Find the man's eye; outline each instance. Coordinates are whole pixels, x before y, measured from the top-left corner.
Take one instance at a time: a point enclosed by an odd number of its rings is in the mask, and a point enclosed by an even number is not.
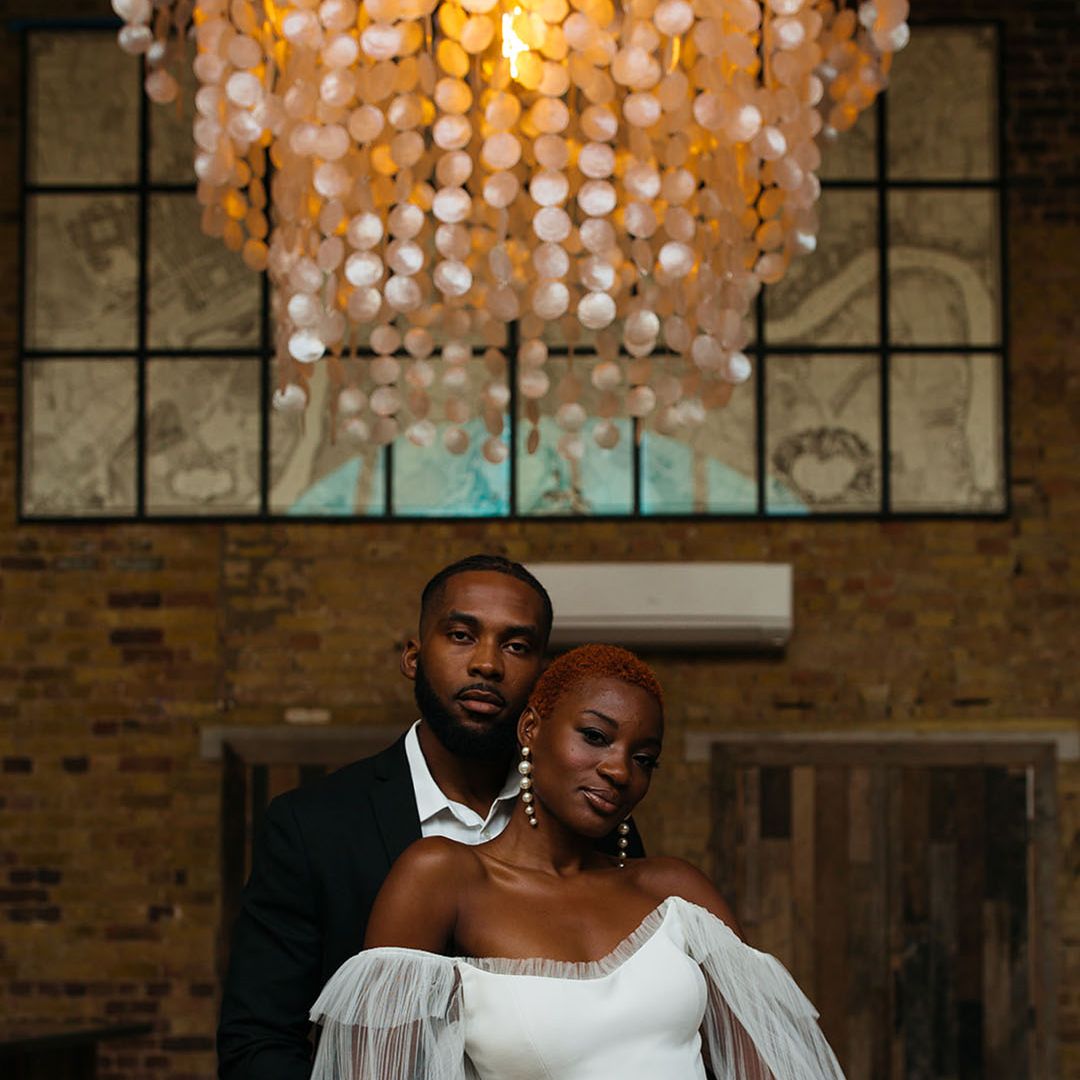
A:
[[[467,631],[461,630],[451,630],[448,635],[450,639],[456,642],[462,642],[470,640],[470,635]]]
[[[513,653],[519,655],[525,655],[531,651],[531,647],[528,643],[519,641],[507,642],[506,648]]]
[[[649,771],[652,771],[659,767],[659,763],[658,759],[647,755],[637,755],[634,760],[639,766]]]

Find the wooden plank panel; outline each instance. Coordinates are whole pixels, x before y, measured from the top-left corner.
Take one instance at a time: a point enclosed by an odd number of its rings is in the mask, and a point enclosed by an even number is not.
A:
[[[1061,1060],[1059,1027],[1061,955],[1060,950],[1061,936],[1057,900],[1060,877],[1061,848],[1059,840],[1059,818],[1057,788],[1057,764],[1053,750],[1048,748],[1032,769],[1034,790],[1031,811],[1033,815],[1032,860],[1034,864],[1031,892],[1035,895],[1031,904],[1033,937],[1031,949],[1031,998],[1035,1013],[1034,1038],[1036,1042],[1034,1075],[1052,1080],[1058,1078]]]
[[[930,1002],[933,1031],[933,1075],[941,1080],[953,1080],[957,1075],[957,1019],[955,977],[955,958],[957,947],[956,906],[956,871],[957,853],[955,841],[931,841],[929,854],[930,928]]]
[[[1010,988],[1010,971],[1011,967],[1009,922],[1011,914],[1007,904],[999,900],[988,899],[984,902],[983,973],[983,1002],[986,1018],[984,1047],[985,1059],[984,1080],[1013,1080],[1014,1074],[1008,1071],[1011,1018],[1009,1014],[1011,1001]]]
[[[221,819],[219,852],[222,902],[220,928],[216,952],[219,981],[223,979],[227,970],[232,928],[239,911],[243,886],[250,872],[250,857],[247,828],[247,771],[242,760],[227,745],[224,749],[221,794]]]
[[[900,991],[904,1030],[904,1076],[910,1080],[930,1080],[933,1075],[933,1029],[930,1002],[930,950],[928,850],[930,826],[930,781],[927,769],[907,767],[902,770],[903,831],[901,852],[903,883],[903,957],[900,973]]]
[[[756,929],[761,917],[760,815],[760,768],[745,768],[740,771],[742,786],[743,858],[743,874],[741,904],[741,911],[737,913],[752,940],[756,941]]]
[[[958,768],[956,780],[956,842],[960,856],[957,861],[956,902],[957,948],[955,967],[957,1026],[957,1074],[960,1080],[981,1080],[983,1073],[983,1032],[985,1027],[983,1005],[983,904],[985,869],[985,789],[982,769],[978,767]]]
[[[875,1025],[873,991],[875,958],[871,946],[873,928],[872,901],[877,888],[872,860],[874,830],[873,809],[871,802],[872,769],[854,766],[849,772],[849,831],[848,835],[849,883],[847,903],[848,933],[848,1049],[847,1080],[871,1080],[874,1054]]]
[[[887,1053],[888,1067],[883,1075],[898,1080],[905,1076],[905,1058],[903,1002],[901,974],[904,960],[905,940],[903,867],[902,858],[904,835],[903,768],[893,766],[885,769],[886,813],[888,844],[890,855],[887,871],[886,888],[888,917],[889,1003],[890,1032]]]
[[[734,864],[736,889],[734,894],[736,899],[735,915],[745,929],[747,920],[745,899],[746,893],[747,870],[745,768],[741,765],[734,770],[735,792],[738,825],[736,839]]]
[[[759,846],[761,893],[760,915],[755,937],[761,943],[758,947],[776,956],[789,969],[793,961],[792,884],[791,840],[762,839]]]
[[[848,1055],[847,992],[848,930],[847,922],[848,876],[848,773],[845,767],[826,766],[816,770],[815,799],[815,909],[816,919],[815,966],[817,998],[815,1003],[820,1011],[822,1029],[844,1066]]]
[[[269,801],[269,767],[265,765],[255,764],[250,769],[248,827],[247,833],[249,850],[254,848],[261,824],[262,819]]]
[[[984,770],[986,797],[986,876],[985,885],[987,929],[984,951],[984,1004],[986,1012],[986,1073],[989,1078],[1023,1078],[1029,1074],[1027,992],[1017,993],[1017,985],[1026,980],[1028,932],[1027,901],[1027,800],[1026,773],[997,768]]]
[[[771,766],[760,770],[760,835],[763,840],[786,840],[791,838],[791,771],[789,767]]]
[[[954,842],[956,835],[956,770],[949,767],[937,766],[930,769],[930,837],[932,841]]]
[[[1053,910],[1056,877],[1046,871],[1059,854],[1054,842],[1054,754],[1041,744],[931,743],[888,744],[885,740],[831,745],[809,740],[777,740],[753,746],[725,744],[731,763],[740,762],[739,830],[745,851],[759,854],[745,862],[747,894],[756,904],[767,948],[779,953],[790,939],[792,972],[822,1011],[822,1025],[852,1080],[932,1077],[936,1080],[1054,1077],[1059,1068],[1042,1014],[1057,979],[1040,995],[1042,971],[1055,975],[1056,960],[1049,942],[1059,941]],[[791,934],[777,916],[776,901],[784,889],[784,831],[790,823]],[[842,832],[835,832],[837,798],[827,790],[837,774],[847,774]],[[1028,835],[1029,800],[1035,808],[1038,855]],[[837,843],[845,848],[845,866],[836,865]],[[1041,776],[1032,799],[1028,776]],[[840,954],[844,980],[837,980],[835,961]],[[836,1015],[837,989],[845,1008]],[[879,994],[880,1008],[867,1006]]]
[[[713,876],[719,890],[735,911],[739,911],[739,898],[738,879],[736,872],[740,815],[736,777],[736,767],[718,746],[713,752],[711,795],[713,824],[711,842],[713,857]]]
[[[870,932],[867,944],[871,975],[869,992],[872,999],[874,1024],[872,1065],[869,1075],[874,1080],[888,1076],[892,1016],[891,1005],[892,981],[889,958],[889,894],[890,867],[895,859],[890,845],[888,783],[887,769],[875,765],[871,770],[869,805],[873,823],[873,837],[870,855],[873,872],[873,889],[867,901]]]
[[[792,876],[794,936],[792,973],[799,985],[813,1002],[818,999],[814,965],[816,932],[815,911],[815,771],[812,767],[796,766],[791,769],[792,807]]]

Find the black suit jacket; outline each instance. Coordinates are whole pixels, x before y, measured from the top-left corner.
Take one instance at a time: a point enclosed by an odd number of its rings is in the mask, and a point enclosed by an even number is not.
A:
[[[269,806],[256,839],[252,869],[234,929],[217,1039],[220,1080],[308,1080],[311,1069],[308,1011],[328,977],[362,946],[371,906],[394,860],[422,834],[403,738],[381,753],[343,768],[320,781],[277,797]],[[631,833],[631,855],[644,854],[636,831]],[[614,852],[613,836],[600,846]]]

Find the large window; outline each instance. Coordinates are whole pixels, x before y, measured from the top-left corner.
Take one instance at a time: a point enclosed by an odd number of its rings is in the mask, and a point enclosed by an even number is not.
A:
[[[24,519],[324,518],[697,515],[727,517],[989,515],[1007,512],[1002,182],[998,37],[992,26],[917,26],[910,46],[895,59],[891,89],[854,129],[824,151],[819,249],[762,296],[756,310],[755,376],[693,432],[648,433],[635,441],[627,423],[614,450],[601,450],[589,439],[585,459],[572,465],[559,456],[552,412],[563,378],[589,385],[587,351],[549,362],[551,389],[538,417],[491,404],[464,425],[470,443],[463,454],[415,447],[404,438],[379,451],[353,439],[356,421],[326,409],[329,379],[318,377],[305,415],[273,412],[267,286],[219,241],[203,235],[191,171],[190,91],[180,108],[151,106],[143,100],[139,65],[118,50],[113,32],[43,26],[26,32],[19,510]],[[516,327],[505,340],[476,348],[469,375],[475,396],[513,355]],[[482,452],[490,433],[503,440],[504,454]],[[430,417],[446,428],[445,404],[435,399]]]

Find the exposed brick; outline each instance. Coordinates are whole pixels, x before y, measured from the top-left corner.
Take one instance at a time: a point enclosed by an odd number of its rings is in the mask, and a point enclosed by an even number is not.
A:
[[[147,645],[160,644],[164,638],[164,632],[158,628],[123,628],[110,631],[109,640],[111,644],[120,645],[138,645],[143,644]]]
[[[118,764],[119,771],[124,772],[160,773],[169,772],[173,767],[173,759],[162,756],[158,757],[148,756],[131,756],[121,758]]]
[[[147,1040],[101,1048],[102,1080],[203,1080],[214,1073],[220,903],[217,766],[198,758],[198,729],[217,722],[271,724],[291,705],[329,707],[336,723],[406,724],[415,714],[410,685],[396,675],[395,654],[414,626],[417,589],[437,567],[474,549],[493,550],[524,560],[785,560],[795,566],[796,636],[780,658],[651,656],[668,690],[670,752],[640,818],[650,849],[702,861],[711,831],[708,769],[682,763],[677,749],[687,728],[882,730],[891,724],[954,732],[1080,716],[1077,537],[1080,532],[1080,370],[1071,357],[1080,334],[1076,287],[1080,233],[1076,5],[1058,0],[919,0],[912,13],[919,18],[1000,20],[1005,45],[1012,515],[1006,522],[913,521],[875,522],[499,522],[365,523],[332,528],[291,523],[26,526],[15,521],[17,311],[13,289],[0,300],[0,652],[0,997],[26,1015],[77,1014],[152,1021],[158,1030]],[[1059,768],[1062,1076],[1080,1075],[1080,766]],[[20,64],[17,34],[0,34],[0,226],[0,267],[15,281],[20,209],[16,189]],[[102,0],[12,0],[6,18],[100,18]]]
[[[169,1036],[162,1039],[162,1047],[166,1050],[176,1052],[208,1051],[214,1048],[213,1040],[207,1037],[191,1036]]]
[[[0,561],[0,570],[19,571],[32,571],[43,570],[47,568],[45,560],[39,557],[15,556],[1,556]]]
[[[107,599],[107,603],[110,608],[122,609],[133,608],[159,608],[162,602],[161,593],[156,591],[148,591],[146,592],[109,592]]]
[[[158,648],[146,647],[144,648],[125,648],[122,653],[125,663],[153,662],[158,663],[170,663],[174,657],[173,650],[168,648]]]

